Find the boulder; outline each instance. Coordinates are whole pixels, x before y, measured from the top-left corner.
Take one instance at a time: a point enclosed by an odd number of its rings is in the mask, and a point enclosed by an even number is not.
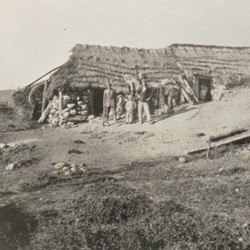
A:
[[[88,108],[87,104],[83,104],[85,105],[81,105],[81,109],[83,110],[87,110]]]
[[[83,111],[82,110],[81,115],[86,116],[88,115],[88,111]]]
[[[15,169],[16,165],[15,163],[12,163],[8,164],[5,168],[6,170],[11,171]]]
[[[65,175],[70,175],[70,171],[69,170],[65,172]]]
[[[76,115],[77,113],[78,112],[74,109],[71,109],[69,112],[70,115]]]
[[[71,171],[74,173],[78,172],[77,171],[77,167],[76,166],[72,166],[74,167],[71,167]]]
[[[50,110],[50,114],[55,115],[57,111],[54,107],[53,109]]]
[[[55,169],[60,169],[66,166],[67,164],[63,162],[59,162],[61,163],[56,163],[54,166]]]
[[[0,144],[0,149],[4,149],[7,145],[3,143]]]
[[[62,110],[62,114],[63,114],[67,112],[68,114],[69,108],[66,108]]]
[[[182,156],[183,157],[179,157],[179,162],[181,163],[185,163],[186,162],[186,158]]]
[[[63,169],[63,171],[68,171],[70,169],[68,167],[64,166]]]
[[[14,143],[9,143],[8,146],[12,148],[14,148],[21,145],[21,143],[17,142],[12,142]]]
[[[74,108],[75,106],[75,104],[73,103],[69,103],[68,105],[67,103],[67,108],[70,109]]]
[[[70,113],[69,112],[65,112],[64,114],[63,112],[63,118],[68,118],[68,117]]]

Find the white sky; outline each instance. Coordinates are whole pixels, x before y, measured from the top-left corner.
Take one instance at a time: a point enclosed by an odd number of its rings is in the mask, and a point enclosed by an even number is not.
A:
[[[161,48],[176,43],[210,44],[236,46],[250,46],[250,0],[245,0],[0,0],[0,89],[23,87],[53,68],[66,62],[70,54],[69,52],[76,43],[151,48]]]

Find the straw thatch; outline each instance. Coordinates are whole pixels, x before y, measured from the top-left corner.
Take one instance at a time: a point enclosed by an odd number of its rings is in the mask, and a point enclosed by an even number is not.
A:
[[[63,89],[68,87],[73,88],[105,87],[106,88],[108,81],[113,82],[113,87],[118,90],[122,90],[127,89],[128,85],[124,80],[123,75],[127,74],[135,76],[140,72],[153,82],[160,82],[161,79],[168,78],[177,78],[180,73],[170,48],[153,50],[155,49],[134,49],[126,47],[108,47],[89,45],[83,45],[77,44],[72,51],[73,52],[68,61],[63,65],[51,77],[51,83],[48,90],[51,95],[53,90],[59,88]]]
[[[175,55],[176,61],[180,63],[186,74],[190,76],[194,76],[198,75],[211,77],[215,83],[218,83],[224,85],[236,85],[242,83],[242,79],[247,78],[250,74],[250,47],[234,47],[212,46],[201,45],[183,44],[174,44],[170,46],[170,47],[173,54]]]
[[[124,47],[110,47],[94,45],[83,45],[77,44],[72,50],[72,54],[67,62],[58,68],[50,77],[51,82],[48,89],[48,97],[52,96],[54,90],[81,89],[101,87],[105,88],[108,82],[112,82],[114,88],[118,91],[127,91],[128,85],[124,79],[124,75],[130,75],[135,78],[139,72],[146,76],[151,86],[158,86],[162,79],[171,78],[178,80],[179,76],[184,73],[190,78],[198,76],[207,76],[212,78],[214,84],[229,85],[241,84],[243,79],[250,79],[250,47],[230,47],[182,44],[174,44],[168,47],[161,49],[140,49]]]

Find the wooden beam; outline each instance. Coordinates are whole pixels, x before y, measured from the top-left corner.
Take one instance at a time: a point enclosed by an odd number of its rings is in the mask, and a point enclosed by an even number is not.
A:
[[[51,70],[37,79],[31,83],[26,86],[27,87],[31,86],[32,85],[46,76],[56,70],[60,68],[62,66],[59,66]]]
[[[94,99],[94,92],[95,90],[94,89],[90,89],[89,94],[89,101],[88,105],[90,105],[89,108],[90,114],[93,115],[95,114],[95,110]]]
[[[51,105],[52,107],[52,102],[50,102],[47,106],[46,108],[42,114],[39,120],[38,121],[39,124],[44,122],[50,111]]]
[[[180,76],[181,87],[180,85],[181,89],[181,93],[187,101],[188,103],[193,104],[194,104],[194,102],[186,91],[184,87],[183,88],[184,83],[183,85],[183,80]]]
[[[230,144],[238,144],[248,142],[250,142],[250,132],[242,134],[232,137],[234,138],[227,138],[222,141],[220,141],[214,142],[214,143],[207,146],[201,147],[197,149],[193,149],[188,151],[187,154],[191,155],[204,152],[209,150],[209,154],[211,149],[223,146],[226,146]]]
[[[48,83],[46,79],[44,86],[43,96],[42,103],[42,114],[44,112],[46,104],[47,96],[47,91]]]
[[[195,101],[195,102],[199,103],[199,101],[196,96],[193,90],[190,86],[187,80],[183,79],[183,81],[185,84],[185,86],[188,91],[194,99]]]
[[[62,90],[59,90],[59,117],[61,122],[62,110],[62,104],[63,106],[62,101],[63,101],[62,98],[63,100],[62,94]]]
[[[214,141],[218,141],[225,138],[236,135],[236,134],[240,134],[247,131],[247,129],[242,128],[240,129],[235,129],[225,133],[220,134],[215,136],[211,136],[209,137],[209,141],[214,142]]]
[[[190,86],[187,80],[184,79],[183,80],[181,76],[180,79],[182,83],[183,84],[184,84],[183,88],[185,88],[185,91],[189,93],[187,94],[190,94],[191,95],[195,102],[199,103],[199,101],[193,90]],[[177,62],[177,67],[183,72],[187,79],[189,78],[189,77],[186,71],[183,67],[180,62]]]
[[[35,87],[33,87],[29,93],[28,100],[31,105],[34,104],[35,100],[34,102],[33,96],[36,91],[37,91],[40,86],[44,85],[44,82],[42,82],[38,83]]]

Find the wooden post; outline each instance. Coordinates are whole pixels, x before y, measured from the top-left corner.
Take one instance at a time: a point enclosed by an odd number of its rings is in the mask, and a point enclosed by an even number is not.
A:
[[[208,143],[208,147],[206,157],[207,159],[210,158],[211,148],[211,143],[210,139],[206,142]]]
[[[59,117],[61,123],[62,111],[62,91],[60,88],[59,93]]]
[[[43,96],[42,101],[42,114],[44,112],[46,104],[47,96],[47,91],[48,83],[46,79],[44,86]]]
[[[89,101],[88,106],[89,104],[89,110],[91,115],[94,115],[95,112],[94,107],[95,109],[94,104],[94,89],[90,89],[89,92]]]

